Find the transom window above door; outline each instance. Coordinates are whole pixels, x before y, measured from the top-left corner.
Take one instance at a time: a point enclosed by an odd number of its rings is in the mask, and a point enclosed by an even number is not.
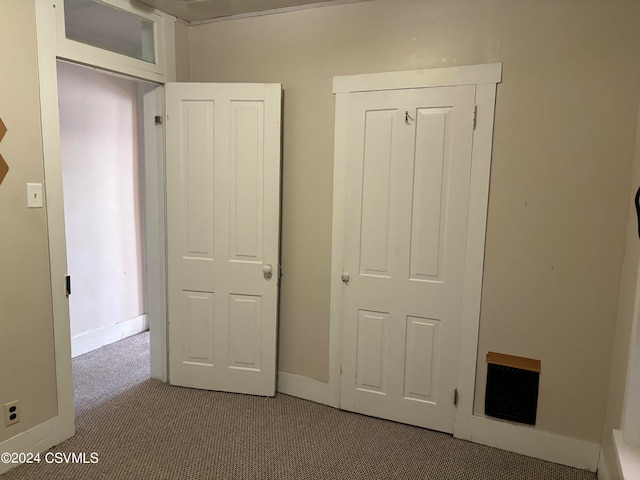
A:
[[[165,34],[171,33],[176,18],[133,1],[117,0],[55,0],[57,51],[58,58],[64,59],[126,74],[132,76],[161,83],[166,81],[165,51],[166,47]]]

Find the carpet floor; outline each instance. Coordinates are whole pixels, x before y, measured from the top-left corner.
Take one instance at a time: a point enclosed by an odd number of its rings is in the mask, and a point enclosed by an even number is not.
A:
[[[24,464],[1,476],[2,480],[130,479],[159,480],[285,480],[342,479],[529,480],[596,480],[595,474],[456,439],[450,435],[351,413],[281,394],[269,399],[175,387],[149,378],[149,333],[143,333],[73,359],[76,414],[76,435],[49,452],[85,453],[88,461],[97,459],[97,463]]]

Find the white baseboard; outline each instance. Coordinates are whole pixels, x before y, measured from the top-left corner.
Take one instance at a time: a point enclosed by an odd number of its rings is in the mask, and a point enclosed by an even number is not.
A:
[[[148,322],[147,313],[137,317],[93,330],[72,337],[71,341],[72,357],[75,357],[120,340],[127,337],[140,333],[148,329]]]
[[[601,445],[594,443],[571,438],[539,430],[532,427],[527,427],[474,415],[473,420],[472,432],[470,440],[474,442],[552,462],[595,472],[597,468],[600,455]]]
[[[277,390],[278,392],[318,403],[335,407],[339,406],[334,404],[328,383],[321,382],[310,378],[295,374],[279,371],[278,373]]]
[[[613,430],[613,437],[615,450],[617,458],[618,467],[623,480],[635,480],[640,478],[640,446],[630,444],[625,441],[621,430]]]
[[[41,453],[71,437],[74,433],[73,424],[65,426],[61,425],[60,421],[60,417],[55,417],[49,420],[15,436],[1,443],[0,444],[0,453],[6,452],[11,453]],[[0,462],[0,475],[18,466],[18,464]]]
[[[597,469],[597,476],[598,480],[609,480],[610,478],[607,470],[604,452],[604,451],[601,447],[600,452],[599,459]]]

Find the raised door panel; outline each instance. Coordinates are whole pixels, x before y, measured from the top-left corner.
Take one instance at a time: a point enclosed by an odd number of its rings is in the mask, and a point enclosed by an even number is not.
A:
[[[201,292],[183,291],[186,315],[185,320],[185,330],[183,350],[183,361],[190,364],[213,367],[214,361],[214,294],[210,292]]]
[[[184,222],[184,257],[192,259],[213,259],[215,248],[215,219],[214,184],[215,180],[214,135],[214,120],[215,106],[213,101],[185,101],[180,104],[181,126],[181,167],[180,176],[182,183],[180,191],[183,201],[182,205]]]
[[[232,101],[230,107],[231,120],[230,124],[231,134],[230,157],[231,170],[229,184],[231,191],[230,219],[231,247],[230,257],[232,261],[247,262],[260,262],[262,255],[263,212],[264,158],[264,102]]]
[[[445,132],[449,108],[419,108],[417,112],[415,144],[411,231],[410,266],[410,279],[415,280],[436,280],[440,278],[441,270],[444,230],[443,219],[447,218],[443,214],[444,200],[447,195],[447,179],[445,175]]]
[[[260,339],[262,319],[262,297],[231,294],[230,298],[229,319],[230,330],[229,339],[229,355],[228,364],[229,368],[254,371],[261,371],[261,343]]]
[[[390,234],[391,196],[390,177],[392,165],[394,145],[394,134],[397,117],[397,110],[373,110],[365,112],[363,160],[361,214],[360,267],[360,274],[386,277],[390,276]]]
[[[358,389],[384,395],[387,385],[387,352],[389,321],[389,313],[359,310],[357,324],[357,350],[356,383]]]
[[[404,382],[404,397],[408,399],[435,403],[437,396],[438,377],[439,371],[438,367],[440,344],[440,321],[431,319],[407,316],[406,323],[405,363]]]

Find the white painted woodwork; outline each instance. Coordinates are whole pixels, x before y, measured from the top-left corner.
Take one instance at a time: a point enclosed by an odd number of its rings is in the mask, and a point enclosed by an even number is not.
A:
[[[175,84],[166,84],[168,272],[169,376],[171,384],[207,389],[271,396],[275,394],[276,376],[276,341],[279,250],[280,148],[280,110],[281,86],[276,84]],[[273,265],[273,275],[263,274],[263,263]]]
[[[424,319],[408,316],[407,320],[406,333],[405,370],[404,396],[415,400],[430,401],[437,398],[437,386],[433,383],[434,372],[438,371],[439,348],[440,344],[439,327],[440,323],[436,320]]]
[[[454,418],[453,391],[457,384],[467,221],[471,164],[475,85],[349,94],[347,111],[347,151],[343,267],[351,276],[342,293],[342,369],[340,406],[345,409],[448,432],[453,432]]]
[[[416,145],[414,165],[414,192],[412,206],[411,256],[410,265],[410,278],[416,280],[437,280],[441,260],[440,249],[443,239],[442,212],[443,204],[442,199],[447,196],[447,186],[444,181],[445,143],[445,127],[449,108],[443,109],[419,109],[417,113],[416,126]]]
[[[388,340],[388,314],[376,312],[358,311],[358,322],[356,385],[358,389],[369,391],[385,395],[387,372],[383,353]]]
[[[389,207],[390,194],[389,173],[391,168],[393,153],[394,127],[396,123],[396,112],[391,110],[374,111],[365,112],[365,122],[367,127],[364,133],[364,152],[362,206],[361,220],[362,226],[360,241],[360,273],[368,275],[387,275],[389,270],[389,222],[391,213]]]
[[[213,293],[205,292],[197,292],[183,291],[184,302],[183,306],[185,314],[185,325],[184,362],[193,365],[210,367],[214,367],[214,346],[212,340],[214,332],[214,307],[215,303]]]
[[[229,340],[230,350],[230,368],[258,371],[260,370],[260,326],[262,322],[262,298],[257,296],[235,295],[230,295],[230,336]]]

